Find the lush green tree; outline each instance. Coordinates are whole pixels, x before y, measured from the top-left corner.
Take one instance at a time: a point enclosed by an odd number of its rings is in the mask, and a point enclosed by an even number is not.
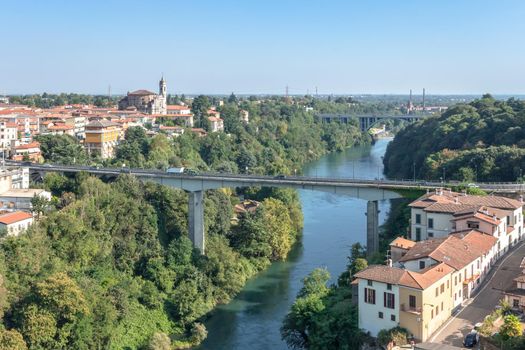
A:
[[[158,332],[153,334],[148,344],[147,349],[148,350],[170,350],[171,348],[171,340],[169,336],[167,334]]]
[[[0,329],[0,347],[5,350],[27,350],[27,346],[21,334],[16,330],[10,330]]]
[[[504,322],[501,326],[499,332],[501,336],[505,341],[511,338],[515,338],[520,336],[523,334],[523,330],[520,321],[518,317],[514,315],[508,315],[504,317]]]
[[[45,160],[51,163],[71,165],[72,164],[84,164],[88,163],[88,157],[83,147],[76,138],[69,135],[40,135],[35,138],[40,144],[40,149]]]
[[[327,295],[328,291],[326,284],[330,277],[329,273],[323,269],[315,269],[312,273],[303,280],[303,288],[299,291],[298,296],[284,320],[281,329],[281,336],[288,346],[295,349],[305,349],[309,347],[309,331],[313,323],[314,316],[320,313],[325,307],[322,298]]]

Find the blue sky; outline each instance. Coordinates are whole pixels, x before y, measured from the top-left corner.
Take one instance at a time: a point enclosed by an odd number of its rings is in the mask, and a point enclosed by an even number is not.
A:
[[[472,93],[517,94],[525,91],[525,1],[519,0],[418,0],[353,1],[347,0],[244,0],[138,1],[0,0],[0,29],[2,40],[0,51],[0,93],[67,92],[106,93],[109,84],[115,94],[141,88],[156,89],[161,73],[166,77],[169,93],[283,93],[287,84],[292,94],[303,94],[318,87],[319,93],[407,93],[410,88],[419,91],[425,86],[428,93]]]

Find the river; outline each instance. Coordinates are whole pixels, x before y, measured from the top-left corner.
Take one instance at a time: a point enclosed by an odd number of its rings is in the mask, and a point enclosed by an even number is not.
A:
[[[346,196],[315,191],[299,190],[304,217],[304,226],[302,240],[294,246],[286,261],[275,263],[247,283],[241,292],[228,304],[219,306],[205,324],[208,331],[208,337],[198,350],[245,350],[287,349],[286,344],[281,340],[279,329],[282,321],[302,285],[302,279],[316,267],[326,267],[332,276],[332,282],[336,281],[338,276],[345,268],[351,245],[356,242],[366,244],[366,201],[350,198]],[[381,139],[373,145],[352,148],[340,153],[331,153],[307,165],[303,170],[305,175],[324,177],[344,177],[373,178],[382,177],[383,170],[382,159],[390,139]],[[390,201],[379,201],[380,223],[383,223],[390,207]]]

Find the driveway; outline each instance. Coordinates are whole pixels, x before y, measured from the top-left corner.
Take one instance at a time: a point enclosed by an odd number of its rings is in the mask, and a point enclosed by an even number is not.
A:
[[[484,283],[482,288],[473,299],[469,301],[467,306],[463,307],[457,314],[453,316],[431,337],[430,341],[435,343],[446,344],[461,347],[464,336],[472,330],[475,324],[484,320],[485,316],[492,312],[503,296],[501,291],[512,287],[514,279],[521,273],[520,264],[522,259],[525,255],[525,244],[522,242],[517,246],[507,255],[495,265],[493,266],[492,273]]]

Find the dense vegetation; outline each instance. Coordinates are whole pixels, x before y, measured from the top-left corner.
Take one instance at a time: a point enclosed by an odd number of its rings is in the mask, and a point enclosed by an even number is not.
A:
[[[95,95],[97,96],[71,93],[51,94],[43,92],[43,94],[23,95],[14,95],[9,97],[10,103],[15,104],[22,104],[30,107],[45,108],[49,108],[59,106],[75,104],[87,104],[94,105],[98,107],[109,107],[114,105],[116,101],[115,99],[111,99],[107,96],[103,95]]]
[[[207,238],[207,253],[205,257],[194,250],[187,236],[187,198],[184,192],[149,183],[143,184],[130,176],[123,175],[114,183],[106,184],[95,178],[81,175],[71,179],[54,174],[47,176],[45,184],[57,196],[54,202],[56,209],[46,213],[46,217],[22,236],[3,239],[0,243],[0,274],[1,278],[0,309],[3,315],[0,338],[17,339],[31,349],[138,349],[158,340],[165,334],[173,336],[175,345],[200,342],[205,336],[205,329],[197,321],[217,304],[226,302],[241,289],[247,279],[274,260],[284,259],[301,227],[300,208],[294,207],[295,193],[290,191],[253,190],[245,195],[260,199],[266,197],[257,211],[240,217],[238,226],[231,227],[232,205],[237,198],[227,191],[207,191],[205,202],[205,211]]]
[[[22,236],[0,239],[0,343],[4,349],[165,349],[199,343],[206,335],[206,328],[199,322],[216,304],[228,302],[243,286],[247,279],[274,261],[285,258],[301,231],[302,216],[297,193],[291,190],[262,188],[207,191],[205,197],[206,257],[194,250],[187,236],[187,197],[184,192],[149,183],[141,183],[131,176],[123,175],[110,184],[81,173],[73,178],[52,174],[45,177],[44,186],[52,192],[54,198],[48,206],[37,204],[42,220]],[[212,133],[202,138],[189,131],[174,140],[161,133],[150,139],[142,128],[130,128],[117,150],[115,159],[104,161],[108,165],[157,168],[182,165],[201,170],[280,174],[291,173],[304,163],[325,153],[368,141],[355,125],[320,125],[303,107],[278,100],[259,103],[252,101],[226,103],[220,110],[225,121],[226,133]],[[42,152],[47,161],[66,164],[100,164],[102,159],[90,159],[76,140],[68,136],[41,136]],[[234,203],[238,203],[239,195],[262,202],[256,211],[238,215],[238,221],[232,221]],[[250,124],[240,123],[239,108],[250,110]],[[328,295],[334,305],[344,301],[344,294]]]
[[[295,349],[339,349],[346,350],[357,349],[370,338],[358,328],[358,316],[357,305],[353,304],[352,295],[351,278],[356,273],[367,267],[367,262],[364,258],[365,250],[359,244],[355,244],[350,255],[346,272],[339,277],[337,285],[327,286],[330,275],[325,269],[316,269],[303,280],[303,287],[299,292],[296,299],[284,320],[281,329],[281,335],[289,347]]]
[[[498,101],[488,94],[468,104],[455,105],[438,117],[430,118],[408,126],[399,132],[387,150],[384,160],[386,174],[393,178],[412,178],[415,170],[417,179],[438,179],[466,181],[512,181],[521,180],[522,170],[525,165],[525,102],[511,98],[506,101]]]

